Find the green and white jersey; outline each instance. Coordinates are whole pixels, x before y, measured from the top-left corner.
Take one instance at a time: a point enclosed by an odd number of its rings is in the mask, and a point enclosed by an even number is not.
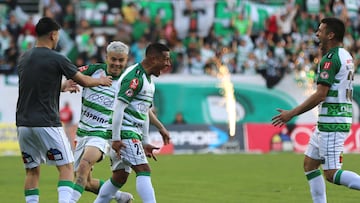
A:
[[[142,140],[143,131],[143,127],[146,120],[148,116],[148,111],[152,105],[154,92],[155,92],[155,86],[152,80],[151,81],[151,76],[147,75],[140,63],[131,66],[126,69],[120,78],[120,88],[118,92],[117,99],[129,104],[124,113],[121,130],[121,139],[130,139],[134,138],[137,139]]]
[[[348,132],[350,129],[352,121],[352,105],[353,87],[352,80],[353,82],[354,66],[352,56],[344,48],[336,47],[329,50],[327,54],[323,56],[318,68],[318,77],[317,82],[325,85],[330,86],[330,88],[326,98],[319,106],[319,116],[318,127],[319,131],[328,132]]]
[[[89,87],[83,88],[82,97],[82,106],[80,119],[77,132],[77,135],[81,137],[86,136],[96,136],[101,137],[105,139],[111,139],[112,136],[111,131],[112,115],[116,92],[118,85],[119,77],[113,77],[112,87],[103,86]],[[89,65],[78,68],[83,74],[88,75],[94,78],[100,78],[100,76],[104,76],[108,75],[107,70],[107,64],[93,64]]]
[[[347,10],[348,16],[351,18],[356,18],[358,14],[358,9],[359,11],[360,4],[359,0],[346,0],[344,1],[345,5],[345,6]]]

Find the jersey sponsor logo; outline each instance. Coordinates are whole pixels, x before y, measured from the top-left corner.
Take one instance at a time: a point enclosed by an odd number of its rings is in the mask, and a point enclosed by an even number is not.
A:
[[[139,80],[136,78],[135,78],[131,80],[129,87],[132,89],[136,89],[137,88],[139,84]]]
[[[51,149],[47,151],[47,158],[50,160],[56,161],[64,159],[63,158],[62,153],[57,149],[49,148]]]
[[[89,101],[97,104],[102,105],[108,108],[112,108],[114,102],[112,98],[110,98],[107,96],[100,94],[96,93],[92,93],[94,94],[91,94],[87,97],[85,98]]]
[[[109,122],[108,119],[105,119],[94,114],[88,111],[84,110],[83,113],[83,115],[87,117],[100,123],[107,123]]]
[[[323,68],[325,70],[330,70],[332,62],[325,62]]]
[[[327,56],[328,59],[331,59],[333,55],[333,53],[329,53]]]
[[[346,64],[350,64],[354,62],[353,61],[352,59],[347,59],[346,62]]]
[[[23,163],[29,163],[34,162],[34,161],[31,155],[27,154],[29,153],[22,152],[22,155]]]
[[[326,72],[321,72],[320,74],[320,78],[324,79],[328,79],[329,78],[329,74]]]
[[[88,69],[90,67],[87,65],[83,66],[82,66],[77,69],[81,72],[82,72]]]
[[[134,92],[132,89],[128,89],[125,93],[126,96],[131,97],[133,96]]]

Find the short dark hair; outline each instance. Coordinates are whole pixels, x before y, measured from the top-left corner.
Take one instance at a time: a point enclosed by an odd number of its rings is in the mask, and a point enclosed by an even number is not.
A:
[[[47,17],[42,17],[38,22],[36,25],[35,30],[38,37],[43,36],[53,31],[56,31],[60,29],[61,27],[54,19]]]
[[[335,36],[334,38],[339,42],[342,42],[345,34],[345,25],[343,21],[341,19],[333,17],[328,17],[321,20],[321,23],[323,23],[327,25],[326,28],[326,30],[329,34],[329,32],[333,32]]]
[[[148,45],[145,52],[145,56],[153,55],[157,55],[163,53],[161,52],[166,52],[171,50],[165,45],[160,43],[152,43]]]

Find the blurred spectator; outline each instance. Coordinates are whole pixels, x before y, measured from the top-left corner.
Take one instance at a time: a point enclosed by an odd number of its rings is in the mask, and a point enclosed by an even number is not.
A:
[[[253,52],[257,61],[258,70],[264,70],[266,67],[266,62],[268,57],[267,56],[268,48],[265,43],[261,41],[258,45],[254,50]]]
[[[72,40],[76,39],[75,38],[76,32],[76,16],[74,6],[74,5],[70,3],[66,5],[64,14],[63,19],[63,24],[62,28],[67,32]]]
[[[276,15],[276,20],[277,26],[279,29],[280,27],[282,31],[284,36],[283,35],[284,40],[286,35],[291,35],[292,27],[293,22],[296,15],[297,14],[298,6],[295,7],[289,6],[285,8],[287,10],[284,10],[280,11],[278,15]]]
[[[134,62],[136,63],[140,63],[144,57],[145,55],[145,49],[147,45],[147,42],[144,36],[142,36],[139,40],[134,42],[130,47],[130,53],[134,58]]]
[[[13,39],[13,38],[7,29],[1,29],[0,32],[0,56],[4,56],[5,52],[5,50],[9,48],[10,46],[10,44]]]
[[[17,20],[16,15],[15,17],[15,13],[11,13],[9,17],[8,24],[7,22],[6,27],[8,31],[12,36],[15,42],[15,44],[18,40],[18,38],[21,32],[22,28],[22,27]]]
[[[300,17],[296,18],[295,22],[296,22],[297,31],[301,33],[306,33],[309,27],[310,27],[310,22],[311,24],[310,20],[309,15],[306,11],[301,11],[299,16]]]
[[[181,52],[177,53],[176,52],[176,57],[174,61],[172,63],[172,68],[173,66],[172,72],[175,73],[188,74],[189,72],[189,68],[188,63],[187,56]]]
[[[271,15],[269,18],[268,17],[265,23],[265,29],[267,33],[268,34],[272,33],[272,34],[276,33],[278,29],[277,18],[276,14]]]
[[[347,19],[347,9],[343,1],[344,0],[333,0],[332,7],[332,11],[335,17],[342,19],[345,22]]]
[[[360,1],[352,0],[344,0],[345,6],[347,10],[347,16],[349,19],[351,23],[351,27],[352,26],[356,28],[358,25],[359,24],[358,19],[358,13],[360,6]]]
[[[73,112],[70,106],[70,103],[69,102],[65,102],[64,106],[63,107],[60,111],[60,118],[61,122],[65,125],[68,125],[72,123],[73,119]]]
[[[147,14],[146,15],[145,9],[140,9],[137,19],[132,23],[125,21],[124,20],[124,24],[126,24],[130,27],[132,31],[130,32],[132,40],[131,42],[135,42],[139,40],[140,38],[145,37],[146,40],[150,42],[151,41],[155,41],[159,31],[157,28],[156,22],[152,21]]]
[[[260,70],[260,72],[264,79],[265,79],[267,88],[272,88],[277,84],[279,83],[282,78],[284,74],[284,71],[282,67],[281,68],[281,64],[279,61],[274,55],[272,50],[268,50],[267,54],[266,69]]]
[[[204,60],[203,62],[201,55],[199,51],[194,51],[192,55],[189,58],[189,63],[190,73],[193,75],[204,75],[205,72],[204,71],[205,64],[206,64]]]
[[[34,19],[32,15],[29,15],[27,20],[23,26],[22,25],[21,33],[24,34],[28,34],[34,36],[36,35],[35,30],[35,28]]]
[[[69,139],[70,140],[74,140],[73,137],[74,135],[71,134],[71,130],[73,125],[73,111],[70,106],[70,104],[69,102],[65,102],[64,106],[60,109],[60,119],[64,127],[65,132]],[[71,142],[72,148],[74,148],[73,143],[74,142]]]
[[[177,32],[174,26],[174,24],[173,20],[169,20],[164,27],[165,33],[165,38],[167,42],[167,44],[171,47],[172,47],[176,44],[177,40]]]
[[[190,31],[189,35],[185,38],[183,42],[185,47],[188,55],[190,57],[194,56],[195,53],[199,51],[200,47],[202,46],[200,37],[198,36],[196,31]]]
[[[250,18],[246,17],[245,18],[244,11],[240,11],[236,17],[232,18],[231,24],[234,28],[240,35],[244,35],[249,33],[249,30],[251,33],[252,26],[252,22]]]
[[[129,2],[128,4],[123,6],[121,9],[121,10],[123,17],[124,22],[125,22],[131,25],[135,23],[139,18],[139,11],[135,2]]]
[[[257,73],[257,68],[258,62],[256,57],[254,53],[252,52],[248,54],[248,59],[243,65],[243,74],[246,75],[256,75]]]
[[[175,118],[173,122],[173,124],[186,124],[186,121],[185,121],[182,113],[181,112],[177,112],[179,113],[176,113]]]
[[[200,56],[201,54],[202,61],[206,62],[210,61],[214,56],[215,58],[215,53],[213,49],[212,50],[211,45],[209,42],[205,42],[204,41],[203,46],[200,47]]]
[[[252,52],[253,52],[254,45],[249,35],[244,35],[240,38],[239,43],[236,49],[237,50],[236,54],[236,58],[237,66],[235,72],[238,73],[242,73],[244,69],[244,64],[247,59],[248,59],[248,55]]]
[[[75,38],[75,40],[76,46],[80,55],[84,57],[85,62],[87,62],[91,56],[95,54],[97,51],[97,46],[96,48],[94,33],[93,28],[91,28],[88,22],[84,19],[83,18],[80,22],[80,28],[78,28],[78,32]]]
[[[56,1],[58,0],[42,0],[43,5],[46,9],[47,7],[50,13],[51,12],[56,20],[58,22],[62,24],[63,24],[62,20],[63,20],[62,12],[62,8],[58,2]]]
[[[20,35],[18,41],[18,42],[20,53],[24,53],[27,50],[33,47],[35,44],[36,39],[35,36],[30,33],[32,31],[28,30],[25,30],[25,33]]]
[[[16,70],[17,60],[20,54],[19,50],[16,43],[15,39],[11,40],[9,48],[6,49],[4,53],[5,61],[9,66],[9,73],[12,74],[17,74]]]

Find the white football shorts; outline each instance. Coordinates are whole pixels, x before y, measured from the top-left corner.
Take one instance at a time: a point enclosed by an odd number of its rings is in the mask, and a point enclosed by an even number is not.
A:
[[[81,158],[85,150],[85,148],[90,146],[98,148],[103,154],[103,156],[100,161],[104,159],[106,154],[108,154],[110,146],[109,145],[109,141],[103,138],[95,136],[87,136],[81,137],[77,136],[76,139],[76,144],[74,152],[75,161],[74,164],[74,169],[76,172],[78,168],[80,163]]]
[[[25,168],[33,168],[38,166],[43,163],[50,165],[56,165],[58,166],[68,164],[74,162],[74,158],[68,137],[66,135],[62,127],[30,127],[19,126],[17,129],[19,143]]]
[[[323,170],[336,169],[341,169],[342,165],[342,158],[344,147],[344,142],[349,132],[320,132],[317,127],[311,136],[306,152],[305,150],[305,155],[311,158],[316,160],[320,160],[322,165]]]
[[[131,171],[131,166],[145,164],[149,163],[148,162],[148,161],[143,148],[141,141],[137,139],[123,139],[122,141],[126,146],[126,148],[122,148],[121,150],[121,154],[120,158],[118,157],[113,149],[110,150],[111,166],[112,171],[118,170],[121,169],[125,169],[126,172],[130,173]]]

